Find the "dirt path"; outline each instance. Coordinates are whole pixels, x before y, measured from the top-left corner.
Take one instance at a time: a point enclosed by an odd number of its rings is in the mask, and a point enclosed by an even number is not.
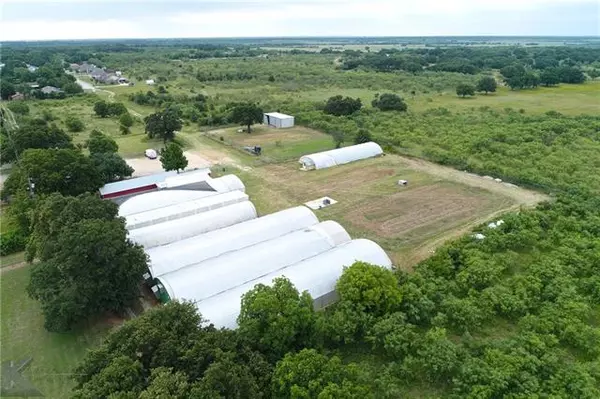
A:
[[[457,170],[452,168],[443,166],[430,162],[419,159],[397,156],[401,159],[412,169],[424,172],[428,174],[467,185],[480,188],[509,197],[522,205],[533,206],[538,203],[549,199],[548,196],[542,193],[522,188],[512,184],[504,182],[500,182],[474,174]]]
[[[10,271],[22,268],[28,265],[29,263],[25,261],[23,261],[4,267],[0,268],[0,275]]]

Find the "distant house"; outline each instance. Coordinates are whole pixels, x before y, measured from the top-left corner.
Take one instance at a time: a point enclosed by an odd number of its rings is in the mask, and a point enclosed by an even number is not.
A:
[[[25,95],[23,93],[17,92],[16,93],[10,96],[10,100],[15,101],[19,100],[23,100],[25,99]]]
[[[119,79],[120,78],[115,75],[111,75],[106,77],[105,83],[110,84],[114,84],[118,83]]]
[[[51,94],[58,93],[62,92],[62,90],[56,87],[50,86],[46,86],[41,89],[41,91],[42,93],[47,94]]]
[[[156,82],[152,79],[149,79],[144,82],[148,85],[154,85],[155,83]]]
[[[122,76],[122,72],[120,71],[116,71],[115,74],[116,76],[121,77]]]
[[[74,72],[78,72],[79,71],[80,65],[76,63],[71,63],[69,66],[70,71]]]
[[[122,84],[130,82],[127,80],[129,79],[127,79],[123,77],[118,77],[118,83]]]
[[[35,89],[39,88],[39,84],[35,82],[31,82],[33,83],[29,83],[29,87],[33,89]]]
[[[28,71],[33,73],[34,72],[38,69],[38,67],[31,65],[27,64],[27,67]]]
[[[273,112],[269,113],[263,113],[263,123],[266,125],[278,128],[285,128],[294,126],[294,117],[289,115],[284,114],[277,112]]]
[[[78,69],[78,72],[84,74],[89,74],[96,68],[94,65],[86,64],[88,63],[84,63],[80,65]]]

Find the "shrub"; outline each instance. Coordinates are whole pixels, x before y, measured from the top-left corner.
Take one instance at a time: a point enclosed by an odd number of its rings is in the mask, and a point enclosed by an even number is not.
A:
[[[68,116],[65,120],[65,124],[70,132],[80,132],[84,130],[85,126],[83,122],[81,120],[74,116]]]
[[[26,242],[26,236],[19,230],[13,230],[0,235],[0,256],[4,256],[25,250]]]

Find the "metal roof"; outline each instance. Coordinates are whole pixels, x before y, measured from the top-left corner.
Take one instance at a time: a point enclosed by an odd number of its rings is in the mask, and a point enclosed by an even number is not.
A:
[[[101,195],[103,196],[137,188],[159,183],[164,181],[166,177],[177,175],[177,171],[168,171],[170,172],[165,172],[141,177],[133,178],[112,183],[108,183],[99,189]]]
[[[293,116],[277,112],[272,112],[263,114],[271,117],[275,117],[281,119],[295,118]]]

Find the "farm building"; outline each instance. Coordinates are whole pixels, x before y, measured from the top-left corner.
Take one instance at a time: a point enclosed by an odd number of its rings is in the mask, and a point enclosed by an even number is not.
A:
[[[302,166],[302,170],[322,169],[340,165],[363,159],[365,159],[377,156],[382,155],[383,151],[379,145],[373,142],[369,142],[347,147],[302,156],[299,161]]]
[[[390,259],[380,246],[369,240],[359,239],[348,242],[321,254],[255,279],[244,284],[208,298],[197,303],[197,308],[200,314],[217,328],[237,328],[237,318],[240,312],[242,295],[249,291],[257,284],[271,285],[274,278],[285,276],[291,281],[300,292],[307,291],[312,296],[315,308],[320,309],[336,301],[337,297],[335,290],[335,286],[344,269],[356,261],[362,261],[390,269],[392,264]]]
[[[264,113],[263,118],[263,124],[277,128],[288,128],[294,126],[294,117],[289,115],[284,114],[277,112],[273,112],[271,113]]]
[[[146,249],[149,260],[149,269],[152,276],[157,277],[167,273],[173,272],[191,264],[204,261],[232,251],[236,251],[317,224],[318,220],[312,211],[305,207],[295,207],[203,234],[169,244]]]
[[[184,299],[196,302],[244,284],[255,279],[330,250],[339,245],[349,242],[351,238],[342,226],[332,221],[326,221],[297,231],[235,251],[226,253],[214,258],[182,268],[174,272],[162,275],[158,278],[171,299]]]
[[[122,204],[136,196],[161,190],[193,190],[219,193],[228,192],[236,190],[244,191],[245,187],[239,178],[234,175],[228,175],[213,179],[210,176],[210,169],[205,168],[178,174],[175,172],[166,172],[153,175],[129,179],[117,182],[107,184],[99,189],[100,194],[103,199],[109,199],[119,204]],[[166,206],[163,203],[159,202],[156,207]],[[142,211],[139,210],[135,211],[128,211],[127,214]],[[138,200],[141,202],[147,202],[144,200]]]
[[[129,230],[129,236],[130,240],[147,248],[164,245],[225,227],[256,218],[257,214],[254,205],[249,201],[245,201],[209,211],[181,218],[139,228]]]
[[[230,205],[250,200],[248,195],[241,191],[236,190],[230,192],[214,195],[199,199],[174,204],[160,208],[133,214],[125,217],[127,229],[134,229],[152,225],[172,220],[178,219]]]

